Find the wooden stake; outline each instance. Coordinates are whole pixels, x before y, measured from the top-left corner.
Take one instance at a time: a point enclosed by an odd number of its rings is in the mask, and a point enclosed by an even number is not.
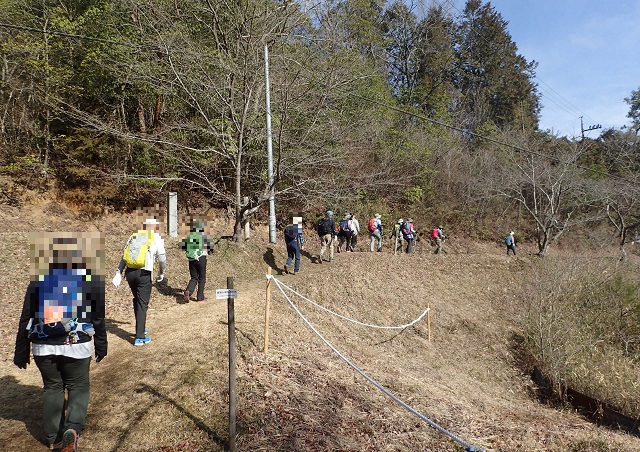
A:
[[[431,342],[431,338],[430,321],[430,303],[428,303],[427,321],[428,331],[428,339],[429,343]]]
[[[271,291],[271,279],[272,271],[271,267],[268,267],[267,272],[268,277],[267,282],[266,288],[265,311],[265,316],[264,339],[264,353],[268,354],[269,338],[270,309]]]
[[[234,298],[230,297],[227,299],[228,307],[228,329],[229,351],[229,452],[235,452],[236,448],[236,367],[235,344],[235,329]],[[227,289],[234,289],[234,282],[233,277],[227,277]]]

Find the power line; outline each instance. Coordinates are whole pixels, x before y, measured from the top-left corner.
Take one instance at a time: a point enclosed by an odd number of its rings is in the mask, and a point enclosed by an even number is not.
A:
[[[73,34],[64,32],[40,29],[31,27],[2,23],[0,23],[0,27],[25,31],[34,32],[42,34],[47,34],[65,37],[106,43],[126,46],[134,48],[144,48],[149,46],[138,45],[121,41],[99,38],[83,35]]]

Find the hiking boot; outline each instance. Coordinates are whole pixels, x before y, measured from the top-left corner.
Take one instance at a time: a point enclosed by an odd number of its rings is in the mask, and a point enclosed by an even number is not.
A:
[[[53,451],[59,451],[62,447],[63,444],[61,440],[60,442],[49,444],[49,449]]]
[[[336,247],[336,252],[339,253],[341,253],[341,249],[338,247],[337,249]]]
[[[206,297],[203,298],[195,301],[200,302],[204,302],[208,300],[208,298]]]
[[[149,343],[151,340],[151,338],[150,337],[146,337],[144,338],[136,338],[134,342],[134,346],[142,346]]]
[[[286,274],[289,274],[289,268],[287,264],[284,265],[284,270]]]
[[[77,452],[77,446],[78,436],[77,432],[73,429],[69,429],[64,432],[60,452]]]
[[[323,263],[322,257],[318,257],[318,263],[321,264]]]
[[[183,294],[183,299],[185,303],[189,303],[190,295],[189,291],[187,290],[185,290]]]

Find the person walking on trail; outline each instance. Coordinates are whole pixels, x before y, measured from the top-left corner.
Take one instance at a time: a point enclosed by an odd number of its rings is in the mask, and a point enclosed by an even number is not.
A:
[[[401,218],[394,224],[394,228],[389,238],[395,241],[394,254],[396,254],[400,248],[402,251],[402,242],[403,238],[401,230],[402,225],[405,219]],[[399,243],[400,247],[397,247]]]
[[[149,343],[152,339],[147,334],[146,324],[147,312],[150,300],[152,286],[153,268],[156,256],[158,259],[160,272],[155,282],[161,282],[164,278],[166,267],[166,257],[164,241],[158,232],[159,222],[154,218],[148,218],[143,224],[143,228],[130,236],[124,248],[124,253],[112,282],[117,288],[120,284],[122,279],[121,274],[124,269],[125,276],[133,296],[133,306],[136,324],[134,346],[142,346]]]
[[[84,431],[90,395],[90,381],[89,372],[94,347],[96,362],[100,362],[107,354],[107,336],[105,324],[105,287],[104,278],[95,267],[101,268],[96,254],[89,259],[84,255],[77,233],[64,236],[55,236],[47,245],[51,262],[46,272],[31,280],[26,290],[15,343],[14,364],[21,369],[26,369],[30,361],[30,350],[43,380],[43,429],[49,449],[65,452],[76,452],[78,447],[78,437]],[[33,252],[32,256],[38,268],[37,260],[42,257]],[[19,402],[30,404],[35,402],[30,398]],[[87,263],[92,262],[93,270]],[[68,397],[65,402],[65,389]]]
[[[338,230],[338,239],[337,252],[340,254],[342,246],[346,240],[346,251],[351,251],[352,243],[353,232],[353,228],[351,220],[351,214],[347,213],[339,223]]]
[[[193,220],[191,223],[190,234],[179,243],[179,248],[185,251],[189,266],[190,280],[183,294],[184,302],[188,303],[191,295],[194,291],[197,284],[197,291],[196,302],[203,302],[207,300],[204,294],[206,279],[207,255],[213,247],[212,241],[204,234],[204,222],[199,220]]]
[[[352,231],[351,244],[350,251],[354,253],[357,243],[358,239],[358,235],[361,231],[359,223],[360,222],[356,219],[354,214],[351,214],[351,227]]]
[[[514,256],[516,255],[515,244],[514,232],[512,230],[506,238],[505,241],[507,251],[507,255],[508,257],[510,251],[512,251]]]
[[[434,232],[432,232],[432,236],[435,240],[436,244],[436,248],[434,252],[434,254],[438,254],[441,252],[447,253],[446,252],[443,247],[446,237],[444,233],[443,228],[442,226],[438,226],[438,227],[434,229]]]
[[[416,231],[412,222],[412,218],[408,218],[403,223],[401,227],[401,232],[405,241],[407,242],[406,253],[409,254],[413,252]]]
[[[382,246],[383,228],[381,220],[381,214],[376,213],[373,218],[369,220],[368,227],[370,234],[370,251],[373,252],[375,247],[378,252],[382,252]],[[377,239],[377,247],[375,246]]]
[[[284,267],[285,273],[294,275],[298,273],[300,269],[300,260],[301,250],[304,250],[304,242],[305,242],[302,230],[302,217],[294,217],[293,222],[285,228],[284,235],[288,257]],[[290,274],[290,268],[295,258],[295,262],[293,272]]]
[[[333,216],[333,212],[329,210],[324,218],[322,218],[318,224],[318,233],[321,243],[321,247],[318,258],[318,263],[322,264],[323,260],[323,255],[328,247],[329,249],[329,261],[332,262],[334,258],[334,248],[336,233],[336,225]]]

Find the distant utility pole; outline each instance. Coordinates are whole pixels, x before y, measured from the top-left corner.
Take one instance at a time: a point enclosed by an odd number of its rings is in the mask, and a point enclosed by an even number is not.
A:
[[[583,124],[583,118],[584,117],[580,116],[581,124],[581,131],[583,141],[585,137],[584,133],[588,131],[599,129],[603,128],[602,127],[600,124],[594,125],[591,126],[586,129],[584,129]]]

